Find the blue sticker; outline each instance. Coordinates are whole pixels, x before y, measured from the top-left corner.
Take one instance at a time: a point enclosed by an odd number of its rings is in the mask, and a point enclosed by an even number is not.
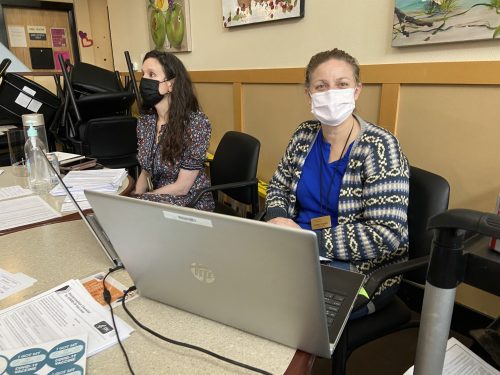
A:
[[[40,369],[46,364],[47,352],[46,350],[39,348],[32,348],[23,351],[19,353],[12,357],[9,363],[7,371],[10,374],[33,374]]]
[[[61,343],[57,345],[48,353],[47,364],[52,367],[57,368],[75,363],[84,355],[85,351],[85,342],[81,340],[69,340]]]
[[[82,367],[78,365],[73,364],[68,366],[58,367],[59,368],[53,370],[46,375],[83,375],[84,371]]]

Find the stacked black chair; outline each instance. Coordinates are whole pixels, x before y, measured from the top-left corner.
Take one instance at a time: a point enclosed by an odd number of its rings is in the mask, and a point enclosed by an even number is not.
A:
[[[223,136],[214,154],[214,158],[210,163],[210,173],[211,187],[199,191],[196,196],[188,206],[193,208],[197,201],[205,194],[213,191],[216,204],[215,212],[235,216],[239,214],[230,207],[222,202],[218,198],[218,193],[222,192],[232,199],[245,205],[250,205],[250,214],[253,218],[259,211],[257,169],[260,150],[260,144],[259,140],[252,136],[241,132],[232,131],[228,131]]]
[[[39,84],[21,75],[13,73],[7,73],[7,69],[11,62],[9,59],[4,59],[0,64],[0,124],[4,124],[22,126],[22,114],[40,113],[44,115],[45,126],[49,129],[52,123],[57,120],[57,113],[61,103],[60,98]],[[55,149],[54,139],[47,130],[48,145],[46,145],[51,152]]]
[[[111,168],[122,168],[135,169],[138,165],[136,156],[137,152],[137,137],[136,133],[137,119],[131,116],[131,107],[135,99],[134,91],[122,85],[118,74],[86,63],[76,63],[72,68],[59,56],[64,82],[64,106],[61,124],[62,129],[54,130],[59,134],[63,133],[67,148],[72,151],[90,157],[96,158],[101,165]]]

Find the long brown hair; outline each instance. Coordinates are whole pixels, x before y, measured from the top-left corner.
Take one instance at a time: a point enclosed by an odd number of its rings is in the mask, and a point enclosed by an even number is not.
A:
[[[168,125],[159,140],[161,147],[161,154],[162,160],[173,163],[181,157],[184,150],[188,145],[185,142],[184,132],[191,113],[199,111],[200,107],[193,88],[192,82],[184,65],[176,56],[170,53],[153,50],[144,55],[143,63],[147,58],[153,58],[159,61],[164,71],[167,80],[175,79],[171,93],[167,94],[171,96],[168,118]]]

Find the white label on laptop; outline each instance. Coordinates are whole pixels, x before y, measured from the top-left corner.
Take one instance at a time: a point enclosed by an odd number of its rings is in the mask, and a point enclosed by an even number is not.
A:
[[[164,216],[165,218],[184,222],[199,225],[210,227],[213,227],[212,222],[211,220],[190,216],[189,215],[173,213],[174,212],[163,211]]]

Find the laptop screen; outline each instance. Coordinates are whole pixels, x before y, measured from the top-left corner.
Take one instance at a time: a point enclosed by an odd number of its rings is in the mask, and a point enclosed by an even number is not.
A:
[[[116,265],[122,265],[111,242],[102,228],[92,213],[86,214],[82,209],[61,177],[59,171],[56,171],[54,167],[45,154],[44,153],[44,158],[50,169],[56,177],[58,182],[66,193],[68,197],[73,204],[80,216],[96,239],[100,245],[108,259]]]

